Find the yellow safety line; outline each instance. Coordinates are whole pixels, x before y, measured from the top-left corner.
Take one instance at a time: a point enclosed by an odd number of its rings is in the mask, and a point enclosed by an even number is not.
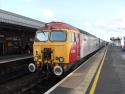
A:
[[[106,56],[107,50],[107,48],[104,54],[104,56],[101,62],[101,64],[94,79],[94,81],[90,90],[89,94],[94,94],[97,84],[101,70],[104,63],[104,61]]]

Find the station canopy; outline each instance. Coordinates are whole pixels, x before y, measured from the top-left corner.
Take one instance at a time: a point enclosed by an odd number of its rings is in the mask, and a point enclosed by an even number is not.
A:
[[[17,25],[31,28],[35,28],[35,29],[39,28],[45,24],[46,23],[36,20],[26,17],[13,13],[6,11],[0,9],[0,23],[4,23],[13,24]]]

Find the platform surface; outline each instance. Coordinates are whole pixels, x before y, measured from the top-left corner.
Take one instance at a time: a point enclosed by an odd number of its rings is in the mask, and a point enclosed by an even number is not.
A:
[[[93,77],[96,72],[96,70],[97,70],[100,63],[103,57],[104,53],[106,49],[105,47],[104,49],[103,49],[98,52],[88,60],[86,62],[85,61],[83,65],[81,65],[81,67],[75,71],[67,78],[54,89],[52,91],[51,89],[46,92],[45,94],[84,94],[86,91],[89,85],[90,84]]]
[[[94,94],[125,94],[125,52],[121,51],[121,49],[122,48],[118,47],[109,46],[106,57],[104,63],[103,67],[102,68],[100,74]]]
[[[1,64],[14,61],[25,59],[29,58],[33,58],[33,56],[31,55],[26,54],[22,55],[17,55],[5,56],[0,57],[0,64]]]

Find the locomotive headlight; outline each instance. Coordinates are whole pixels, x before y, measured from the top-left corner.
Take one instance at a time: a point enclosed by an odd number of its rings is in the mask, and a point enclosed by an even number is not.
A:
[[[64,58],[63,57],[59,57],[59,62],[64,62]]]
[[[35,56],[34,59],[34,61],[37,61],[39,59],[38,56]]]

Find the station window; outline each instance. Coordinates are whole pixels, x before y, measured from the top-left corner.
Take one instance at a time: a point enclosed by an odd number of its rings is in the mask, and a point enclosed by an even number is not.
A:
[[[75,40],[75,33],[73,32],[71,32],[70,37],[71,42],[75,42],[76,38]]]

